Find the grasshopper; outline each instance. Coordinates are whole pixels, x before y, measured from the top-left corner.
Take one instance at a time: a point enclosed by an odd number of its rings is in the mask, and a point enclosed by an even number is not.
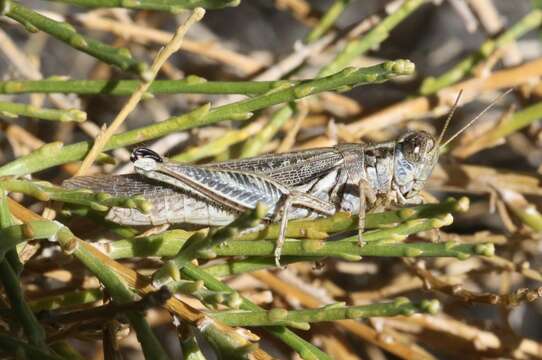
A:
[[[358,215],[358,236],[360,245],[364,245],[362,236],[366,213],[379,207],[400,206],[421,203],[420,193],[436,165],[441,149],[484,114],[497,100],[493,102],[462,129],[441,145],[446,130],[460,99],[460,92],[438,139],[424,131],[409,132],[393,141],[369,145],[350,143],[341,144],[331,147],[259,156],[251,158],[199,165],[180,164],[170,161],[147,148],[136,148],[130,156],[137,174],[113,176],[91,176],[77,177],[64,182],[64,186],[71,188],[85,188],[118,196],[143,195],[153,206],[150,213],[144,214],[135,209],[113,207],[106,216],[109,221],[125,225],[145,225],[184,224],[218,226],[229,224],[243,211],[255,208],[258,202],[263,203],[267,210],[265,222],[280,222],[280,230],[274,255],[278,267],[288,220],[332,215],[338,211],[346,211]]]

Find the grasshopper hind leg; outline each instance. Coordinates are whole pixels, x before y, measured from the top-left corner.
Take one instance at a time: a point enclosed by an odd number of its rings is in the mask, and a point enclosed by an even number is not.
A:
[[[281,212],[281,218],[279,232],[274,252],[275,262],[276,266],[280,268],[281,267],[280,260],[282,250],[285,240],[288,221],[288,215],[289,209],[292,204],[293,200],[291,196],[288,196],[285,201],[282,207]]]
[[[285,239],[288,222],[289,212],[292,206],[300,206],[311,209],[328,216],[334,215],[336,210],[334,205],[326,201],[323,201],[316,197],[311,195],[298,192],[293,192],[287,195],[278,213],[280,216],[280,225],[279,234],[274,252],[276,267],[282,267],[280,264],[280,258]]]

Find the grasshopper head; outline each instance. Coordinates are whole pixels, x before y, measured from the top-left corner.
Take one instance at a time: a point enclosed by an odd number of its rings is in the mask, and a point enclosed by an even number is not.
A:
[[[394,182],[405,199],[412,199],[421,191],[425,183],[430,176],[434,167],[438,161],[439,151],[439,147],[435,138],[427,132],[421,131],[416,132],[410,132],[402,136],[397,143],[395,153],[394,176]]]

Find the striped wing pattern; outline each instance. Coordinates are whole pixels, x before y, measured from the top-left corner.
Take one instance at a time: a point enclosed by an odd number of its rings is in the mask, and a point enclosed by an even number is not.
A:
[[[223,203],[230,203],[239,210],[255,208],[258,202],[264,203],[268,207],[269,213],[274,213],[275,207],[282,197],[288,192],[286,188],[271,180],[257,174],[248,173],[236,171],[212,169],[195,166],[190,166],[167,163],[162,166],[168,170],[167,173],[175,174],[183,181],[191,187],[213,200]]]

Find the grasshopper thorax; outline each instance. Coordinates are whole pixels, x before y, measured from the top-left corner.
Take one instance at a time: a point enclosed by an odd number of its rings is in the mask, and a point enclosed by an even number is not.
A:
[[[398,195],[406,200],[414,199],[423,188],[425,183],[430,176],[438,160],[439,150],[436,139],[428,133],[423,131],[408,132],[397,140],[395,151],[394,178],[396,189],[401,193]]]

